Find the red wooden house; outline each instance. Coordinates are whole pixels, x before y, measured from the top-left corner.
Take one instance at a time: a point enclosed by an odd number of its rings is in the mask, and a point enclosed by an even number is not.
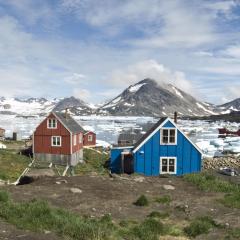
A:
[[[33,152],[35,159],[49,162],[55,164],[75,166],[77,163],[83,159],[83,138],[84,130],[69,114],[65,113],[55,112],[51,112],[45,120],[44,119],[36,129],[33,135]]]
[[[94,132],[90,131],[85,131],[84,134],[83,141],[83,145],[85,146],[92,147],[96,145],[96,134]]]

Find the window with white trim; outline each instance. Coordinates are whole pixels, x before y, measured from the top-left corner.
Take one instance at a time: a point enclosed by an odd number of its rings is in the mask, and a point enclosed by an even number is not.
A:
[[[52,129],[56,129],[57,127],[57,119],[51,118],[49,118],[47,122],[47,128]]]
[[[162,128],[161,130],[160,139],[161,137],[160,142],[162,144],[175,145],[177,142],[177,130],[174,128]]]
[[[88,141],[91,142],[93,141],[93,136],[92,135],[88,135]]]
[[[77,135],[74,135],[73,143],[75,147],[77,144]]]
[[[82,141],[82,134],[79,134],[79,142],[81,145]]]
[[[161,157],[160,160],[160,174],[176,174],[176,170],[177,164],[176,165],[177,160],[176,157]]]
[[[56,147],[61,146],[62,142],[62,140],[61,136],[52,136],[51,141],[51,146],[52,146]]]

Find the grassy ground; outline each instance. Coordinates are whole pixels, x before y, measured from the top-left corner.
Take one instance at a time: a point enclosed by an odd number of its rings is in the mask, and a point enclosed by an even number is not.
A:
[[[168,235],[176,236],[185,234],[175,226],[171,225],[163,224],[160,219],[161,215],[155,214],[151,214],[141,222],[131,221],[122,221],[119,223],[113,222],[110,215],[106,215],[100,218],[82,217],[78,215],[59,208],[53,208],[45,201],[37,200],[33,200],[29,202],[19,203],[14,203],[10,198],[7,192],[1,190],[0,195],[0,217],[9,223],[13,224],[19,228],[37,232],[51,231],[62,237],[68,237],[71,239],[85,240],[86,239],[103,240],[124,239],[132,240],[136,239],[143,240],[149,239],[150,240],[158,240],[159,236]]]
[[[74,173],[75,171],[75,175],[81,175],[90,173],[94,172],[101,175],[107,174],[108,172],[107,168],[105,167],[107,160],[108,162],[109,157],[108,155],[99,153],[93,150],[85,148],[83,152],[84,162],[85,163],[79,164],[75,167]]]
[[[23,155],[19,155],[16,151],[7,149],[0,149],[0,179],[4,180],[8,180],[13,181],[17,179],[22,172],[28,165],[30,163],[30,159],[27,157]]]
[[[230,182],[221,179],[213,175],[212,175],[205,173],[201,173],[199,174],[189,174],[184,176],[184,179],[189,182],[194,184],[200,189],[204,191],[215,192],[219,192],[226,193],[223,199],[219,199],[219,202],[228,207],[235,208],[240,208],[240,185]]]

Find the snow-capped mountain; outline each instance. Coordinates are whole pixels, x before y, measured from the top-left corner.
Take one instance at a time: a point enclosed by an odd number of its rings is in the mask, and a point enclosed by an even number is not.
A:
[[[44,98],[30,98],[26,99],[12,98],[7,98],[1,97],[0,100],[0,113],[3,114],[11,114],[24,116],[43,115],[44,115],[52,110],[55,106],[59,99],[48,100]]]
[[[206,115],[210,115],[215,114],[213,105],[207,103],[201,102],[197,100],[190,95],[179,89],[171,84],[166,84],[158,85],[157,82],[152,79],[145,79],[133,85],[130,86],[126,89],[118,96],[103,106],[99,108],[97,112],[100,114],[121,115],[149,116],[161,116],[172,115],[176,111],[181,115],[193,116]]]
[[[218,106],[217,107],[222,114],[227,114],[233,111],[240,111],[240,98],[238,98],[234,100]]]
[[[93,105],[92,104],[88,104],[82,100],[74,97],[68,97],[70,98],[65,98],[58,102],[56,105],[53,110],[58,111],[64,111],[67,107],[72,114],[77,115],[89,115],[93,113],[94,113],[94,109],[95,109]]]

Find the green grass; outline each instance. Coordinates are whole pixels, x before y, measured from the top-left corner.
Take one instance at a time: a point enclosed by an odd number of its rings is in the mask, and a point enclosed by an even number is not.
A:
[[[240,239],[240,228],[232,228],[234,229],[230,229],[228,232],[228,234],[225,239]]]
[[[169,205],[171,201],[171,197],[169,195],[165,195],[161,197],[157,197],[155,200],[155,202],[163,204]]]
[[[176,236],[183,233],[174,225],[170,227],[168,225],[164,225],[159,219],[152,217],[148,217],[141,222],[124,220],[118,224],[113,222],[109,214],[99,218],[83,217],[59,208],[52,207],[45,201],[37,200],[33,200],[29,202],[14,203],[9,197],[7,192],[0,191],[0,218],[4,219],[7,222],[14,225],[18,228],[35,232],[39,232],[50,231],[65,239],[87,240],[117,240],[121,239],[136,240],[158,240],[161,235],[171,235]]]
[[[227,193],[233,192],[240,191],[240,186],[237,184],[232,183],[221,179],[209,174],[205,173],[197,173],[195,174],[190,174],[184,175],[184,179],[189,182],[194,184],[195,185],[200,189],[206,191],[220,192]]]
[[[168,212],[164,212],[152,211],[148,216],[148,217],[153,218],[155,218],[164,219],[169,217],[169,213]]]
[[[230,193],[225,195],[224,198],[219,200],[219,202],[220,202],[224,205],[231,208],[240,208],[240,191],[238,192]]]
[[[133,204],[137,206],[148,206],[149,204],[149,202],[146,196],[145,195],[141,195]]]
[[[240,208],[240,185],[229,182],[216,177],[215,176],[204,173],[199,173],[201,174],[189,174],[184,176],[184,179],[189,182],[194,184],[195,185],[200,189],[204,191],[218,192],[227,193],[224,197],[223,199],[219,199],[219,201],[223,204],[228,207],[235,208]]]
[[[30,159],[27,157],[26,156],[17,154],[15,151],[6,149],[0,149],[0,179],[4,180],[8,180],[12,181],[16,180],[23,171],[28,165],[30,163]]]
[[[75,174],[78,175],[83,175],[88,173],[95,172],[101,175],[107,174],[108,173],[108,169],[104,166],[109,158],[109,156],[105,154],[101,154],[94,151],[90,149],[84,149],[83,152],[84,159],[84,163],[81,163],[76,166],[74,170]]]
[[[199,217],[194,219],[190,224],[190,225],[184,228],[184,232],[190,237],[195,237],[202,234],[206,234],[209,233],[210,229],[217,227],[220,227],[211,217],[207,216],[202,216],[204,217]]]

